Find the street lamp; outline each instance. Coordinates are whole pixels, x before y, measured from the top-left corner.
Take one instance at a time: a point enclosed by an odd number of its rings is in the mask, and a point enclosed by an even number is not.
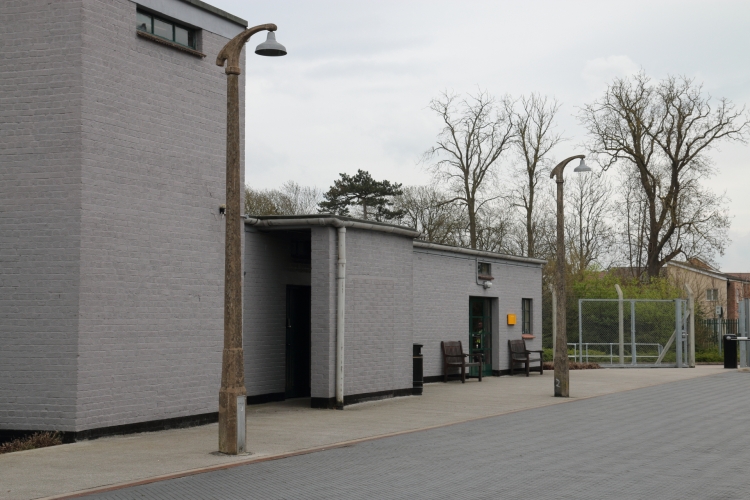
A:
[[[567,349],[566,318],[565,269],[564,226],[563,197],[563,170],[568,163],[575,159],[580,159],[580,163],[573,171],[579,173],[592,171],[584,162],[585,155],[577,155],[568,158],[559,163],[551,172],[550,178],[556,177],[557,189],[557,283],[556,294],[557,298],[556,323],[556,333],[554,359],[554,397],[569,397],[569,367]]]
[[[267,40],[256,48],[256,54],[267,56],[281,56],[286,54],[286,49],[276,41],[274,32],[278,27],[274,24],[263,24],[243,31],[227,43],[218,54],[216,64],[223,67],[226,62],[227,88],[226,198],[226,222],[224,320],[224,345],[222,357],[222,373],[219,397],[219,452],[237,455],[245,452],[245,424],[244,411],[246,400],[246,392],[244,380],[244,358],[242,338],[241,239],[242,232],[241,219],[239,93],[240,58],[242,49],[252,35],[261,31],[269,31]]]

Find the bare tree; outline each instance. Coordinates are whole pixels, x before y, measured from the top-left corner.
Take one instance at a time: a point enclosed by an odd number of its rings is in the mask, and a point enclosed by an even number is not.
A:
[[[720,140],[745,140],[749,123],[742,108],[738,110],[729,100],[721,99],[714,105],[710,96],[704,96],[701,86],[686,78],[669,77],[655,84],[642,73],[630,78],[616,79],[605,92],[603,97],[581,109],[580,119],[590,134],[589,148],[605,169],[620,163],[634,166],[645,201],[645,271],[648,277],[657,276],[664,264],[681,254],[692,257],[688,252],[699,250],[712,253],[702,257],[709,258],[716,252],[722,253],[728,224],[722,198],[700,188],[700,182],[714,173],[706,153]]]
[[[605,268],[614,261],[611,251],[615,242],[609,221],[611,213],[611,198],[614,190],[606,177],[589,173],[582,175],[575,175],[567,182],[566,195],[566,229],[569,252],[568,257],[572,270],[581,273],[595,263]]]
[[[461,234],[466,228],[466,218],[462,210],[457,210],[456,204],[450,202],[451,197],[442,192],[434,185],[426,186],[411,186],[404,188],[402,194],[394,198],[394,209],[402,211],[401,223],[421,231],[421,239],[436,243],[455,245],[461,245]]]
[[[511,147],[515,134],[511,120],[512,104],[507,97],[497,101],[486,92],[480,90],[477,95],[462,100],[456,95],[445,92],[438,98],[431,101],[430,108],[440,116],[444,126],[437,138],[436,144],[425,153],[424,160],[430,162],[430,166],[436,178],[447,182],[449,191],[457,194],[449,201],[459,202],[465,207],[469,229],[469,246],[477,249],[477,215],[483,206],[494,198],[487,193],[491,180],[494,176],[497,163],[501,156]]]
[[[244,202],[245,213],[249,215],[301,215],[317,213],[317,207],[323,196],[322,190],[315,187],[302,186],[291,180],[284,183],[279,189],[261,190],[255,190],[246,185]]]
[[[513,113],[513,122],[516,136],[515,149],[521,160],[522,165],[514,173],[519,181],[511,193],[512,203],[523,211],[525,217],[524,226],[525,231],[523,235],[525,240],[521,253],[531,257],[536,257],[536,242],[540,237],[540,233],[543,229],[537,207],[538,187],[539,180],[546,178],[549,171],[549,152],[564,139],[553,130],[555,116],[561,105],[555,100],[534,93],[527,97],[520,97],[520,110]]]

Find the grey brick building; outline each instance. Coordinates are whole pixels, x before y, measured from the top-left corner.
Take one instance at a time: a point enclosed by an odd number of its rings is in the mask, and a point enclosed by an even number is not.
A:
[[[0,4],[0,250],[0,429],[56,429],[73,433],[163,419],[215,417],[223,331],[223,298],[224,222],[217,212],[225,193],[226,75],[214,60],[222,45],[246,27],[247,22],[195,0],[3,0]],[[177,41],[160,36],[171,26]],[[138,29],[149,18],[158,25]]]
[[[416,232],[396,226],[333,216],[248,217],[245,232],[244,341],[246,352],[246,385],[250,402],[276,400],[297,396],[310,396],[312,406],[331,407],[335,402],[338,255],[337,241],[345,238],[344,375],[344,403],[409,394],[412,387],[412,344],[423,344],[425,380],[443,379],[441,340],[462,340],[466,352],[482,352],[489,363],[484,374],[500,375],[509,372],[508,340],[525,337],[530,348],[541,349],[541,285],[543,261],[415,241]],[[304,374],[294,373],[293,366],[304,366]],[[519,321],[511,325],[513,314]]]
[[[247,26],[245,21],[197,0],[5,0],[0,3],[0,365],[0,433],[58,429],[75,438],[216,420],[223,331],[224,221],[217,208],[224,202],[226,83],[224,71],[213,62],[222,45]],[[541,346],[541,261],[496,255],[423,243],[408,229],[341,218],[247,219],[245,236],[244,333],[247,390],[249,402],[310,396],[312,406],[331,407],[336,390],[337,272],[339,227],[346,227],[346,274],[344,394],[346,403],[408,393],[412,383],[412,343],[424,343],[426,377],[434,379],[441,375],[440,340],[476,341],[470,330],[486,331],[481,341],[496,375],[507,369],[506,339],[520,337],[525,328],[535,349]],[[518,314],[519,324],[509,327],[506,315]],[[244,83],[241,79],[240,109],[244,109]]]

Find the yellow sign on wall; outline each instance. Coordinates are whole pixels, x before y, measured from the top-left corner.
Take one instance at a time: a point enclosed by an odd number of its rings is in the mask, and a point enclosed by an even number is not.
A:
[[[515,325],[516,323],[516,315],[514,314],[508,314],[507,317],[507,324],[510,325]]]

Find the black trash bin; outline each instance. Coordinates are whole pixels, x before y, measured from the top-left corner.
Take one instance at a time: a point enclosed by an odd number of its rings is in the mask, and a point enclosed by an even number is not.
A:
[[[423,345],[421,344],[413,344],[413,395],[422,395],[423,391],[423,356],[421,352]]]
[[[738,367],[737,360],[737,336],[732,334],[728,334],[723,336],[724,362],[724,368],[732,368],[736,369]]]

